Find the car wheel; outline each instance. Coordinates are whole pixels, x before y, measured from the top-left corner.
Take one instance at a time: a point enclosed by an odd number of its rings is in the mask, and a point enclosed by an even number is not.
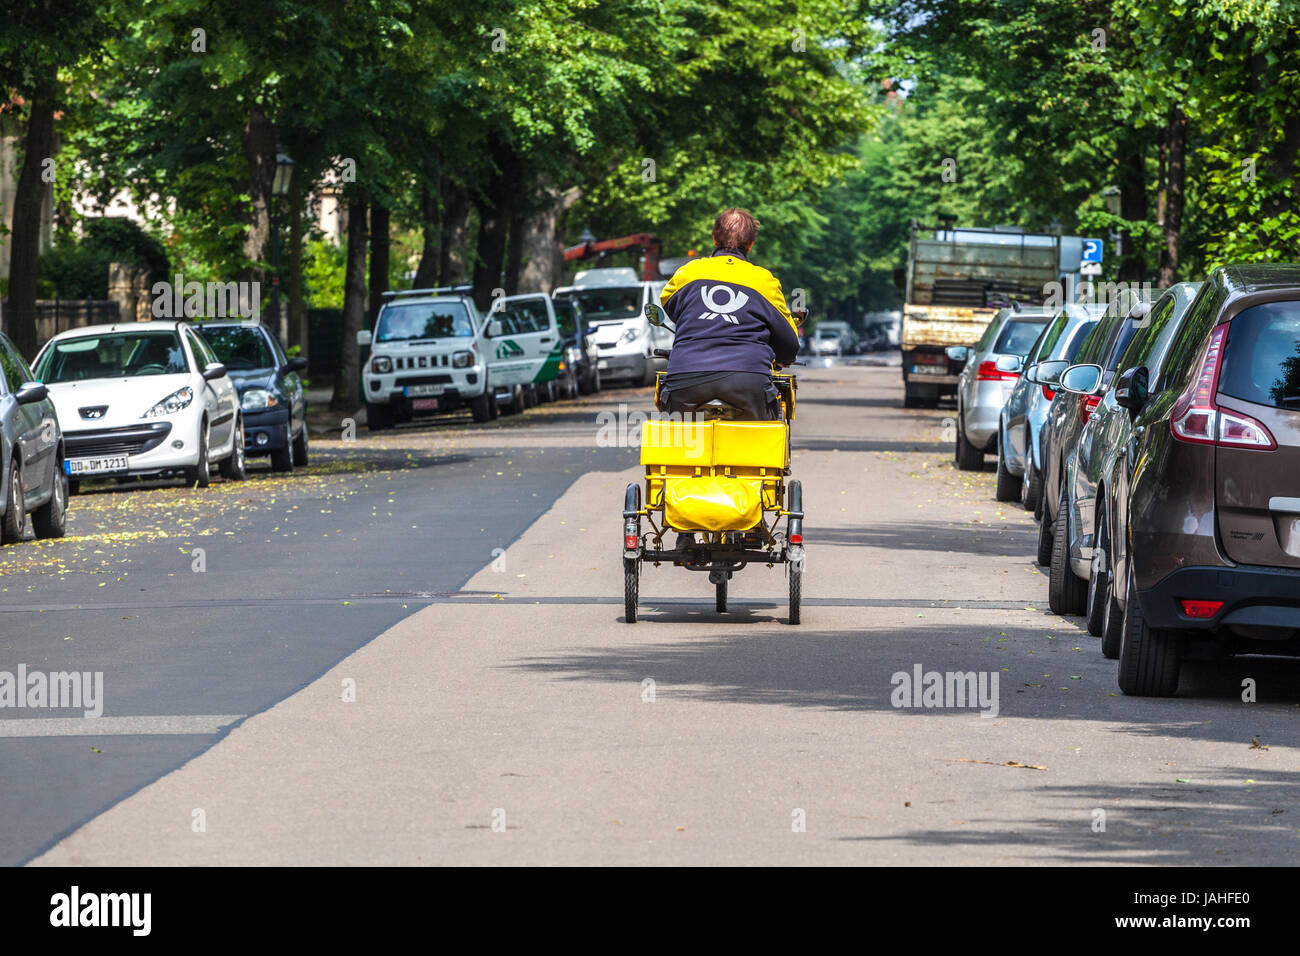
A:
[[[961,423],[961,413],[959,409],[957,417],[955,449],[955,458],[958,469],[965,471],[975,471],[982,470],[984,461],[983,453],[970,444],[964,433],[964,429]]]
[[[10,544],[20,542],[24,536],[26,524],[26,514],[24,506],[24,495],[19,462],[15,456],[9,471],[9,479],[5,492],[5,508],[3,516],[0,520],[0,544]]]
[[[1115,660],[1119,658],[1122,636],[1123,612],[1118,604],[1117,595],[1118,584],[1114,570],[1114,562],[1109,560],[1109,570],[1107,575],[1101,634],[1101,651],[1105,659]]]
[[[1049,591],[1049,606],[1054,613],[1065,615],[1078,615],[1084,612],[1086,604],[1086,583],[1073,572],[1069,562],[1070,529],[1068,509],[1070,505],[1067,494],[1062,491],[1050,558]]]
[[[243,480],[246,476],[245,437],[242,416],[238,418],[230,455],[219,464],[219,470],[222,477],[228,480]]]
[[[1039,566],[1046,567],[1050,566],[1053,547],[1053,540],[1052,527],[1045,514],[1039,524],[1039,529],[1036,558]]]
[[[492,420],[492,406],[494,395],[490,388],[485,388],[483,395],[471,399],[472,420],[476,423],[486,423]]]
[[[271,452],[270,457],[271,468],[273,472],[288,473],[293,472],[294,464],[289,433],[290,426],[286,423],[283,445],[280,449]]]
[[[655,382],[656,374],[654,363],[650,358],[646,358],[644,370],[639,384],[643,387],[653,386]]]
[[[1023,497],[1023,505],[1025,510],[1037,514],[1041,495],[1041,478],[1033,464],[1032,459],[1026,451],[1025,472],[1022,488],[1024,492]]]
[[[202,420],[200,430],[198,459],[195,465],[184,470],[186,484],[192,487],[207,488],[210,484],[211,479],[210,466],[208,455],[209,430],[207,420]]]
[[[1181,661],[1179,640],[1176,632],[1152,628],[1148,626],[1142,613],[1137,595],[1131,561],[1130,560],[1127,585],[1128,596],[1123,619],[1117,683],[1124,694],[1132,696],[1173,696],[1177,690]]]
[[[1007,470],[1003,454],[1004,443],[999,440],[997,468],[996,500],[1002,502],[1012,502],[1020,499],[1022,492],[1023,479],[1013,475]]]
[[[393,427],[393,418],[391,412],[391,407],[387,404],[366,402],[367,429],[371,432],[376,432]]]
[[[38,538],[47,539],[64,537],[66,530],[66,519],[69,481],[63,470],[63,455],[56,457],[53,488],[49,501],[34,512],[32,518],[35,533]]]
[[[1097,525],[1087,593],[1086,608],[1087,627],[1090,635],[1101,637],[1104,623],[1106,602],[1109,593],[1108,586],[1109,570],[1107,533],[1104,511],[1097,518]],[[1098,499],[1102,496],[1099,490]]]
[[[295,467],[307,467],[309,459],[309,439],[308,428],[305,421],[298,435],[293,441],[292,452],[292,460]]]

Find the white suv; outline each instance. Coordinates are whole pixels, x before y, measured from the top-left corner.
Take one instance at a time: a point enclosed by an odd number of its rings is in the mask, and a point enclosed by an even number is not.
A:
[[[498,416],[499,397],[510,411],[520,411],[534,393],[535,384],[558,370],[559,336],[553,308],[542,294],[514,296],[498,300],[490,316],[483,316],[466,290],[426,289],[388,293],[372,330],[359,330],[357,344],[373,348],[362,375],[369,430],[377,431],[418,417],[469,408],[476,422],[486,422]]]

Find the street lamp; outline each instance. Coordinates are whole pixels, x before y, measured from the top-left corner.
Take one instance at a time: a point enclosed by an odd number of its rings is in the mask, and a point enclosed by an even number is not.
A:
[[[288,195],[295,163],[290,157],[283,153],[277,152],[272,187],[271,221],[272,225],[272,263],[273,267],[271,311],[272,315],[271,332],[283,342],[281,331],[280,290],[280,265],[279,261],[280,241],[279,227],[280,223],[278,199],[282,199]]]
[[[596,237],[591,231],[589,227],[586,227],[578,238],[579,243],[584,244],[593,243],[596,241]]]

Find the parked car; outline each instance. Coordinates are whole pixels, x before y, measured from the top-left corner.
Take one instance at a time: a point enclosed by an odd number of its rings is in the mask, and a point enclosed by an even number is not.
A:
[[[809,348],[812,354],[820,356],[840,356],[844,354],[845,344],[841,329],[835,328],[819,327],[814,331],[809,343]]]
[[[569,397],[598,393],[601,388],[601,377],[598,350],[593,337],[587,333],[587,323],[578,306],[571,297],[553,300],[560,335],[564,352],[564,367],[560,376],[562,389]]]
[[[1088,377],[1089,390],[1083,393],[1074,391],[1053,404],[1057,415],[1060,479],[1049,576],[1049,606],[1057,614],[1084,614],[1094,529],[1095,475],[1102,453],[1094,420],[1094,413],[1112,385],[1121,356],[1139,332],[1147,327],[1151,303],[1149,294],[1129,296],[1128,303],[1115,302],[1109,311],[1121,316],[1095,363],[1089,366],[1096,374]],[[1087,482],[1077,479],[1080,470],[1093,476]],[[1061,379],[1063,386],[1073,371],[1067,368]]]
[[[53,402],[49,400],[47,387],[40,382],[9,339],[0,332],[0,545],[19,542],[24,537],[29,512],[36,537],[57,538],[65,534],[68,481],[64,468],[64,441]]]
[[[82,478],[179,475],[189,484],[205,487],[210,483],[212,463],[217,463],[223,477],[237,481],[245,476],[244,429],[238,394],[225,367],[188,321],[164,320],[83,327],[61,333],[47,342],[34,363],[37,377],[44,382],[62,425],[70,493],[76,493]]]
[[[956,465],[962,470],[978,470],[983,468],[985,454],[996,450],[1000,413],[1020,375],[1024,359],[1052,316],[1052,310],[1044,307],[1001,308],[991,320],[975,346],[951,346],[946,349],[947,357],[954,362],[965,363],[958,378],[955,453]]]
[[[1128,411],[1117,403],[1117,389],[1109,388],[1085,427],[1070,481],[1071,500],[1077,503],[1078,522],[1071,522],[1071,536],[1076,540],[1081,560],[1071,561],[1072,570],[1088,582],[1085,610],[1089,632],[1102,638],[1102,654],[1112,659],[1118,656],[1120,611],[1114,606],[1110,559],[1111,541],[1110,528],[1114,527],[1112,492],[1117,468],[1129,469],[1127,449],[1132,439],[1132,419]],[[1144,327],[1139,330],[1115,365],[1121,376],[1127,369],[1146,367],[1152,391],[1164,388],[1163,365],[1170,344],[1202,283],[1186,283],[1172,285],[1151,307]],[[1078,366],[1092,372],[1067,370],[1066,381],[1089,387],[1102,376],[1091,366]],[[1095,516],[1095,521],[1090,528],[1088,519]]]
[[[1115,597],[1123,612],[1119,659],[1119,686],[1125,694],[1164,696],[1175,694],[1183,659],[1248,653],[1295,654],[1300,648],[1300,422],[1300,265],[1260,264],[1222,267],[1211,273],[1190,307],[1164,361],[1162,390],[1152,393],[1150,370],[1140,366],[1123,372],[1116,386],[1116,402],[1135,416],[1131,443],[1125,451],[1133,463],[1131,476],[1111,493],[1117,504],[1112,541],[1128,543],[1126,552],[1115,548]]]
[[[496,299],[486,318],[486,333],[493,341],[488,361],[488,377],[494,385],[493,401],[503,414],[519,413],[540,403],[556,399],[555,385],[563,358],[563,344],[559,331],[557,314],[550,296],[544,293],[525,293]]]
[[[227,370],[238,392],[244,421],[245,455],[251,457],[270,456],[272,471],[288,472],[308,464],[308,436],[305,393],[298,373],[306,369],[308,360],[302,357],[288,358],[275,337],[256,320],[240,322],[203,322],[197,329]]]
[[[1026,510],[1035,511],[1039,503],[1041,488],[1041,428],[1055,394],[1054,380],[1070,365],[1087,335],[1095,325],[1103,307],[1069,304],[1062,308],[1040,334],[1024,361],[1024,370],[1016,381],[999,415],[998,460],[996,498],[1000,501],[1021,500]],[[1049,382],[1039,381],[1040,371]]]
[[[1100,400],[1100,394],[1081,397],[1058,389],[1050,406],[1042,430],[1042,486],[1039,509],[1036,513],[1039,523],[1037,559],[1041,566],[1050,567],[1057,523],[1068,459],[1073,452],[1083,425]],[[1127,321],[1129,309],[1113,303],[1105,308],[1098,323],[1085,339],[1076,357],[1078,364],[1102,364],[1110,355]],[[1127,323],[1130,333],[1135,327],[1134,323]],[[1059,601],[1051,606],[1057,608]]]

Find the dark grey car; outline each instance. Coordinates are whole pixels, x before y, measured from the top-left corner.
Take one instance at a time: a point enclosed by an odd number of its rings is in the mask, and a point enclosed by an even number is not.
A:
[[[1090,633],[1103,637],[1102,653],[1111,659],[1118,655],[1120,610],[1114,605],[1109,552],[1113,524],[1111,492],[1116,485],[1116,469],[1131,471],[1126,451],[1132,439],[1133,422],[1129,411],[1118,404],[1116,390],[1111,388],[1100,402],[1081,438],[1079,451],[1071,476],[1071,570],[1088,582],[1085,612]],[[1150,384],[1157,390],[1163,388],[1163,368],[1170,344],[1202,283],[1181,282],[1171,287],[1152,305],[1146,324],[1129,344],[1116,365],[1119,376],[1136,367],[1147,367]],[[1075,378],[1088,378],[1087,374],[1067,371],[1065,378],[1072,384]]]
[[[36,380],[30,368],[7,337],[0,333],[0,544],[16,543],[24,537],[29,512],[36,535],[43,538],[63,537],[65,530],[68,480],[64,470],[64,443],[53,403],[48,398],[45,386]]]

